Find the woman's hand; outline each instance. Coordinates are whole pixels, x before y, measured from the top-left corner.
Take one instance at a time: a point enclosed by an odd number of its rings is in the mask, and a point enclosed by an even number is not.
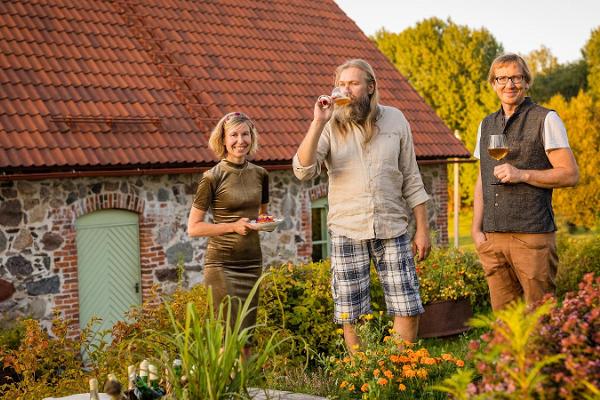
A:
[[[241,235],[245,235],[251,230],[255,230],[255,228],[249,223],[249,219],[247,218],[240,218],[240,219],[233,223],[232,224],[233,231]]]

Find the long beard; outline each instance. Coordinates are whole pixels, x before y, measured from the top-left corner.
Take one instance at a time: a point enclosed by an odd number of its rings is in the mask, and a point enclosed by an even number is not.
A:
[[[367,95],[365,95],[352,102],[346,106],[342,107],[336,107],[334,112],[334,116],[340,123],[345,124],[353,123],[361,125],[365,122],[368,115],[370,111],[370,97]]]

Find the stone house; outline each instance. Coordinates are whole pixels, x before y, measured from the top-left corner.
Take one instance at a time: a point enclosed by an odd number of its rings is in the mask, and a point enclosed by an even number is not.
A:
[[[404,78],[332,0],[251,1],[247,0],[64,0],[15,0],[0,3],[0,231],[0,310],[5,320],[27,315],[48,322],[54,308],[73,321],[73,334],[94,314],[104,317],[104,326],[112,325],[129,306],[141,303],[155,284],[169,292],[180,282],[189,287],[201,282],[205,240],[188,238],[185,231],[188,213],[200,174],[216,162],[206,145],[209,131],[224,113],[241,110],[254,118],[260,133],[261,150],[252,160],[270,171],[270,213],[285,217],[285,222],[275,233],[261,233],[265,265],[327,257],[326,208],[327,181],[324,175],[307,184],[296,181],[291,171],[291,159],[310,122],[315,96],[330,91],[335,67],[348,58],[365,58],[376,68],[382,103],[401,108],[411,123],[417,155],[428,192],[434,197],[429,206],[430,223],[441,243],[447,242],[447,160],[470,157],[468,152]]]

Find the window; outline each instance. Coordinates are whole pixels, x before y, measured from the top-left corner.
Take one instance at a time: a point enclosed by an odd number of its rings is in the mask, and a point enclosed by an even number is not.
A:
[[[330,241],[327,226],[327,212],[328,210],[327,197],[321,198],[312,202],[311,206],[312,216],[311,220],[312,226],[312,261],[319,261],[328,258],[330,253]]]

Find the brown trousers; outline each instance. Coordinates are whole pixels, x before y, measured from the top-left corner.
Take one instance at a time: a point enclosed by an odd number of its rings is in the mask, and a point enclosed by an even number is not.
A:
[[[486,233],[487,240],[476,248],[485,273],[490,292],[492,307],[494,311],[501,309],[517,299],[524,298],[527,304],[532,304],[543,298],[546,293],[553,293],[555,289],[555,280],[558,264],[558,258],[556,248],[555,232],[549,233]]]

